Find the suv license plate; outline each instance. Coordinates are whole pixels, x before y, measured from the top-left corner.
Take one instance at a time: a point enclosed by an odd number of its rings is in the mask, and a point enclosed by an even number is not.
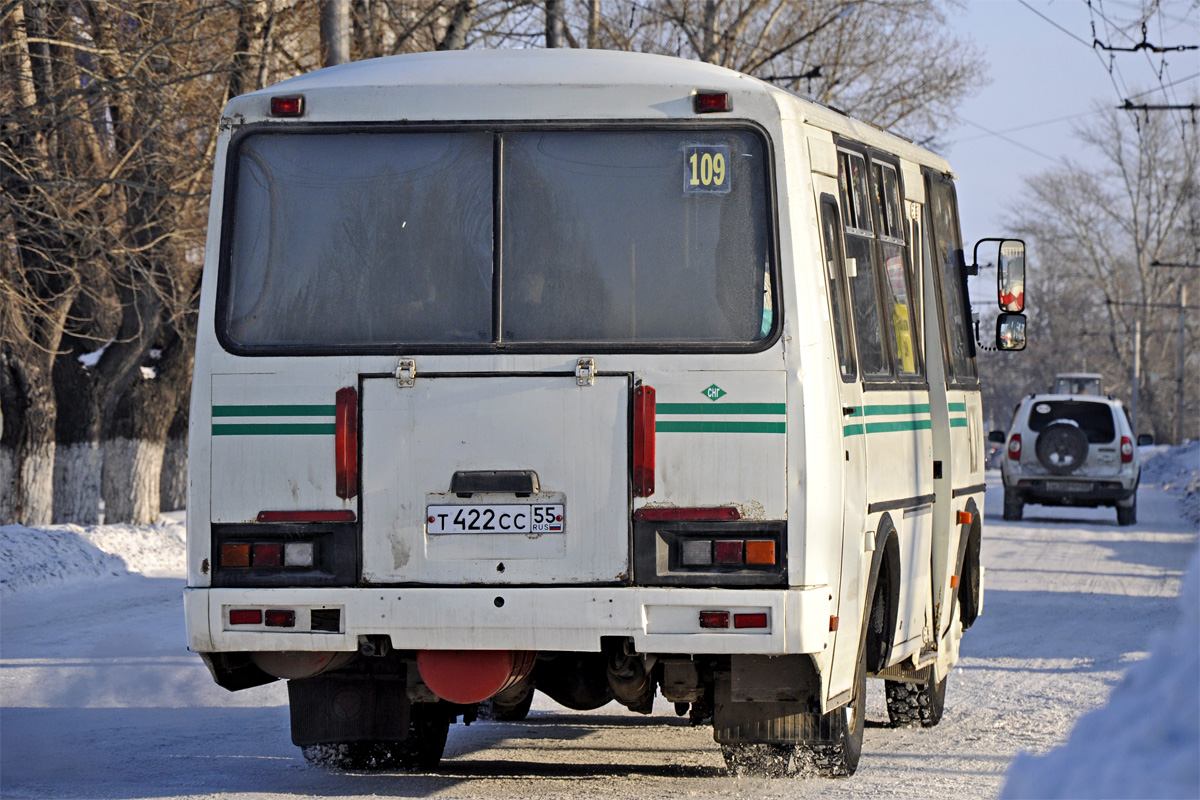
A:
[[[1053,491],[1076,492],[1092,491],[1092,484],[1084,482],[1060,481],[1047,481],[1045,485],[1047,490]]]
[[[502,533],[538,533],[563,532],[565,528],[564,504],[489,504],[485,505],[427,505],[426,528],[428,534]]]

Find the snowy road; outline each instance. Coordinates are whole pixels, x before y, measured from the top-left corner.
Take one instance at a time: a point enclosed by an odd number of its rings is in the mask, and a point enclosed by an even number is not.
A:
[[[214,686],[199,660],[184,650],[180,579],[130,575],[68,589],[32,589],[6,595],[0,608],[0,794],[5,798],[161,798],[427,797],[450,798],[869,797],[887,796],[989,798],[999,793],[1004,771],[1017,750],[1042,751],[1062,742],[1076,718],[1101,703],[1129,661],[1142,657],[1152,632],[1176,620],[1179,579],[1196,547],[1195,525],[1181,520],[1175,499],[1158,489],[1142,487],[1137,526],[1119,529],[1112,511],[1027,507],[1024,522],[1001,522],[998,475],[989,475],[983,554],[988,571],[984,614],[963,641],[963,660],[950,678],[943,724],[931,730],[886,729],[881,684],[872,688],[861,768],[851,780],[753,780],[728,778],[710,728],[689,728],[660,700],[653,717],[641,718],[615,706],[590,713],[567,712],[539,696],[528,721],[452,726],[445,762],[437,774],[339,774],[307,767],[289,740],[285,687],[280,683],[232,695]]]

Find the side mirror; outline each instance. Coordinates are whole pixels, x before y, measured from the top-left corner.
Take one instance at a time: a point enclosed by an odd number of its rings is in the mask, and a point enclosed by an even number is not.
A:
[[[988,435],[988,439],[989,443],[1001,444],[1002,446],[1005,442],[1006,438],[1005,432],[1001,430],[993,430]]]
[[[1137,438],[1137,446],[1148,446],[1154,444],[1154,437],[1150,434],[1140,434]]]
[[[1018,313],[1024,311],[1025,253],[1025,242],[1018,239],[1004,239],[986,238],[976,242],[973,255],[973,264],[968,270],[969,274],[978,274],[979,264],[979,247],[986,243],[998,243],[997,261],[997,290],[1000,309],[1005,312]]]
[[[1018,313],[1024,311],[1025,251],[1025,243],[1020,240],[1009,239],[1000,241],[997,265],[997,281],[999,305],[1002,311]]]
[[[999,350],[1008,351],[1019,351],[1026,348],[1026,317],[1022,314],[1002,313],[997,317],[996,346]]]

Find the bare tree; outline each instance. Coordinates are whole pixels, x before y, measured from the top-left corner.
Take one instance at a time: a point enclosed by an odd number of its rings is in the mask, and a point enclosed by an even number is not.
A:
[[[1107,386],[1129,403],[1132,399],[1134,362],[1138,362],[1139,433],[1151,432],[1161,441],[1177,436],[1175,416],[1182,411],[1181,433],[1195,437],[1200,426],[1197,343],[1200,321],[1194,309],[1181,314],[1178,307],[1182,286],[1190,297],[1200,297],[1200,276],[1195,269],[1160,268],[1154,264],[1196,263],[1200,218],[1200,143],[1195,126],[1163,114],[1138,116],[1110,109],[1093,125],[1077,131],[1082,145],[1103,158],[1104,169],[1089,169],[1072,162],[1027,179],[1024,196],[1011,213],[1013,227],[1028,238],[1037,264],[1028,293],[1034,312],[1030,352],[984,364],[992,386],[1020,387],[1025,391],[1046,391],[1056,371],[1102,372]],[[1186,358],[1178,364],[1181,340]]]

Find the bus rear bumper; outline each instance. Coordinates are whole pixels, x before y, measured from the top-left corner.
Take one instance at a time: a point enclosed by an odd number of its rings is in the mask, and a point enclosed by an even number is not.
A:
[[[828,645],[831,609],[828,586],[771,590],[603,587],[599,588],[529,588],[525,587],[220,589],[186,588],[184,596],[189,649],[198,652],[307,651],[350,651],[358,649],[360,636],[387,635],[395,649],[511,649],[561,651],[599,651],[602,636],[632,637],[636,649],[643,653],[770,654],[818,653]],[[728,628],[701,628],[700,611],[728,612]],[[767,627],[734,627],[739,622],[763,625]],[[230,611],[244,612],[231,623]],[[279,627],[288,620],[291,611],[292,627]]]

